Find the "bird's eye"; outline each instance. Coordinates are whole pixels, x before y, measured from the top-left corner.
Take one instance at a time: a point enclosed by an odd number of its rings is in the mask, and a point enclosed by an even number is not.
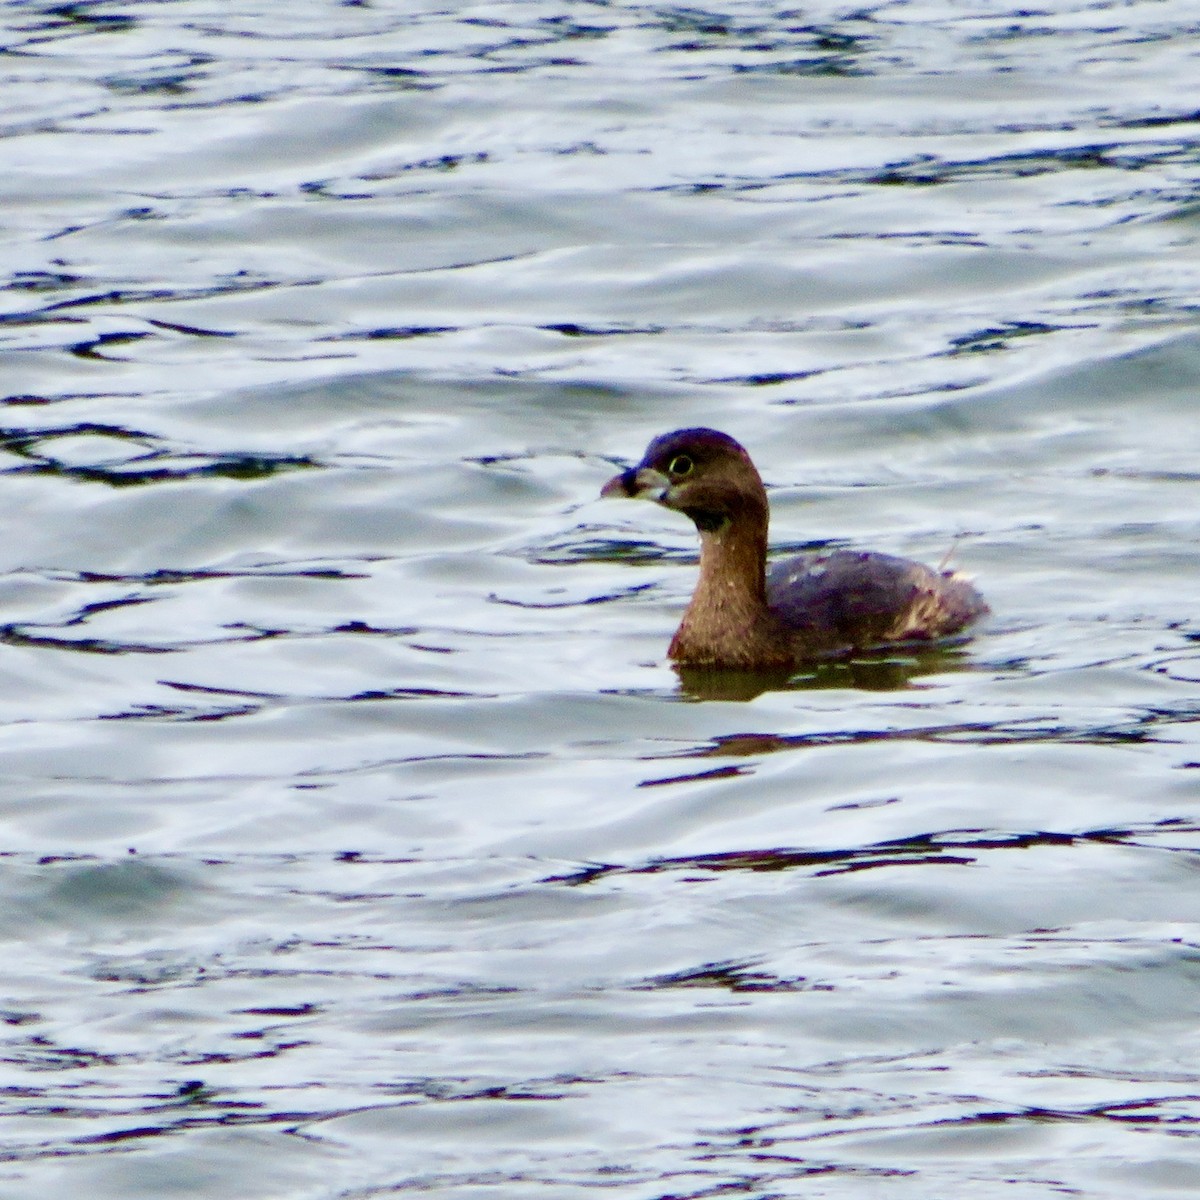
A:
[[[671,475],[678,476],[686,476],[694,469],[694,463],[691,457],[682,453],[672,458],[668,465],[668,471]]]

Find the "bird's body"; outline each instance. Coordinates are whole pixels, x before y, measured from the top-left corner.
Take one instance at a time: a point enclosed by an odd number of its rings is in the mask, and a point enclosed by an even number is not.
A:
[[[701,540],[700,574],[695,591],[668,651],[679,665],[760,670],[792,666],[810,660],[906,643],[935,641],[954,636],[989,609],[972,584],[957,573],[937,571],[914,561],[882,553],[844,551],[785,559],[767,571],[768,500],[762,481],[747,452],[735,440],[713,429],[695,428],[675,431],[653,440],[639,465],[609,480],[601,495],[650,499],[688,516],[696,524]]]

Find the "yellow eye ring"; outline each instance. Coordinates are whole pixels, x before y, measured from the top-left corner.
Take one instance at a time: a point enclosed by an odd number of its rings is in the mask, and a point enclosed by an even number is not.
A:
[[[694,462],[691,457],[685,454],[681,454],[673,457],[668,465],[668,471],[671,475],[678,476],[685,476],[691,473],[694,467]]]

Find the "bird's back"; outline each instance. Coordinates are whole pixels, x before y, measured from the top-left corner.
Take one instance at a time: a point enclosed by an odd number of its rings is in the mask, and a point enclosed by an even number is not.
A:
[[[816,654],[951,637],[989,609],[970,581],[954,573],[936,571],[915,561],[876,552],[837,551],[826,555],[805,555],[777,562],[768,570],[766,584],[768,606]]]

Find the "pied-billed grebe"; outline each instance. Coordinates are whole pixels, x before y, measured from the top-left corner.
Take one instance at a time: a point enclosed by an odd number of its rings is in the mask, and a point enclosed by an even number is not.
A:
[[[764,484],[745,449],[734,439],[710,428],[688,428],[665,434],[651,441],[640,463],[606,483],[600,495],[649,499],[691,518],[701,538],[700,572],[695,592],[669,648],[669,656],[680,665],[765,670],[855,651],[950,637],[989,610],[972,584],[955,573],[936,571],[914,561],[881,553],[844,551],[790,558],[766,570],[769,506]]]

